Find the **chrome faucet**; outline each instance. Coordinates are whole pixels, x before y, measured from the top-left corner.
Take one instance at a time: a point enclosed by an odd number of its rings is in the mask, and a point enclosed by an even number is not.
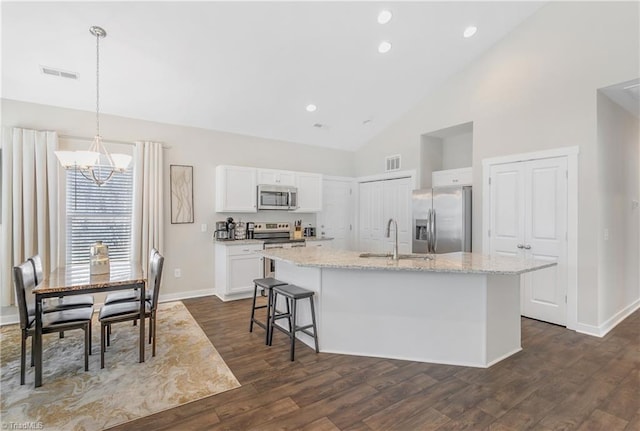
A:
[[[393,222],[395,231],[395,239],[394,243],[392,259],[394,260],[398,260],[399,259],[398,254],[398,231],[397,222],[392,218],[391,217],[388,221],[386,231],[386,237],[389,238],[390,236],[390,230],[392,222]]]

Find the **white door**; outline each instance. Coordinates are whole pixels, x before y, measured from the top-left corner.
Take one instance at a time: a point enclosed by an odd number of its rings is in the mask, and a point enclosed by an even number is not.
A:
[[[490,249],[492,253],[515,256],[530,257],[541,260],[558,262],[557,266],[524,274],[521,279],[521,312],[525,316],[561,325],[566,325],[567,253],[567,182],[566,178],[567,162],[565,157],[560,157],[497,165],[491,167],[490,203],[491,213],[491,222]]]
[[[411,217],[411,196],[412,182],[410,177],[390,180],[374,181],[359,184],[359,233],[358,238],[360,251],[383,253],[392,252],[395,235],[392,229],[391,238],[386,238],[386,227],[389,219],[393,218],[398,223],[398,237],[399,253],[411,253],[411,237],[410,233]]]
[[[383,192],[382,225],[385,231],[389,219],[394,219],[398,227],[398,249],[399,253],[411,253],[411,197],[412,187],[410,178],[383,181]],[[391,252],[393,249],[393,242],[395,239],[395,233],[392,226],[389,238],[386,238],[386,232],[383,232],[384,252]]]
[[[352,188],[354,182],[346,180],[323,179],[323,207],[321,212],[317,214],[317,225],[316,236],[333,237],[332,248],[343,249],[351,249],[351,238],[353,219]]]

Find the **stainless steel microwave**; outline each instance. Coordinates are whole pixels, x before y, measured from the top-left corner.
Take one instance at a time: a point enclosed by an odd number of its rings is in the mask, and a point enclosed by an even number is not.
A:
[[[266,185],[258,185],[258,210],[293,210],[298,209],[297,188],[290,186]]]

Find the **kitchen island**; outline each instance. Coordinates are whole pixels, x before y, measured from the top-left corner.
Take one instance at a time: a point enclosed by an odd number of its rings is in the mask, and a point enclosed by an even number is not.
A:
[[[361,257],[360,252],[308,248],[263,250],[262,254],[276,261],[276,278],[316,292],[316,308],[320,348],[322,352],[391,358],[477,367],[488,367],[521,350],[520,295],[520,274],[556,265],[548,262],[471,253],[453,253],[437,255],[431,261],[420,255],[405,255],[403,259],[393,260],[389,257]],[[305,300],[299,311],[300,323],[305,323],[309,318],[310,311]],[[312,339],[301,333],[299,339],[311,346]]]

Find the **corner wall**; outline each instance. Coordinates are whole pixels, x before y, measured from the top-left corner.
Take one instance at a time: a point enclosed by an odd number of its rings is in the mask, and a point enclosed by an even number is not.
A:
[[[617,319],[625,317],[631,303],[637,306],[640,301],[640,281],[638,264],[640,257],[640,209],[632,203],[640,198],[640,120],[629,113],[602,93],[598,91],[598,163],[600,174],[598,185],[598,193],[601,197],[598,218],[599,228],[595,230],[598,246],[599,321],[606,326],[610,319],[612,324],[617,323]]]
[[[578,323],[597,326],[602,323],[598,308],[598,245],[592,229],[598,222],[598,206],[602,196],[593,196],[598,184],[596,100],[596,89],[640,77],[640,55],[639,4],[635,2],[550,2],[470,66],[435,89],[422,103],[357,151],[355,162],[357,176],[376,174],[385,155],[400,153],[405,164],[402,168],[420,170],[420,135],[458,124],[473,122],[474,213],[473,228],[473,249],[482,249],[482,160],[486,158],[579,145],[578,299]]]

